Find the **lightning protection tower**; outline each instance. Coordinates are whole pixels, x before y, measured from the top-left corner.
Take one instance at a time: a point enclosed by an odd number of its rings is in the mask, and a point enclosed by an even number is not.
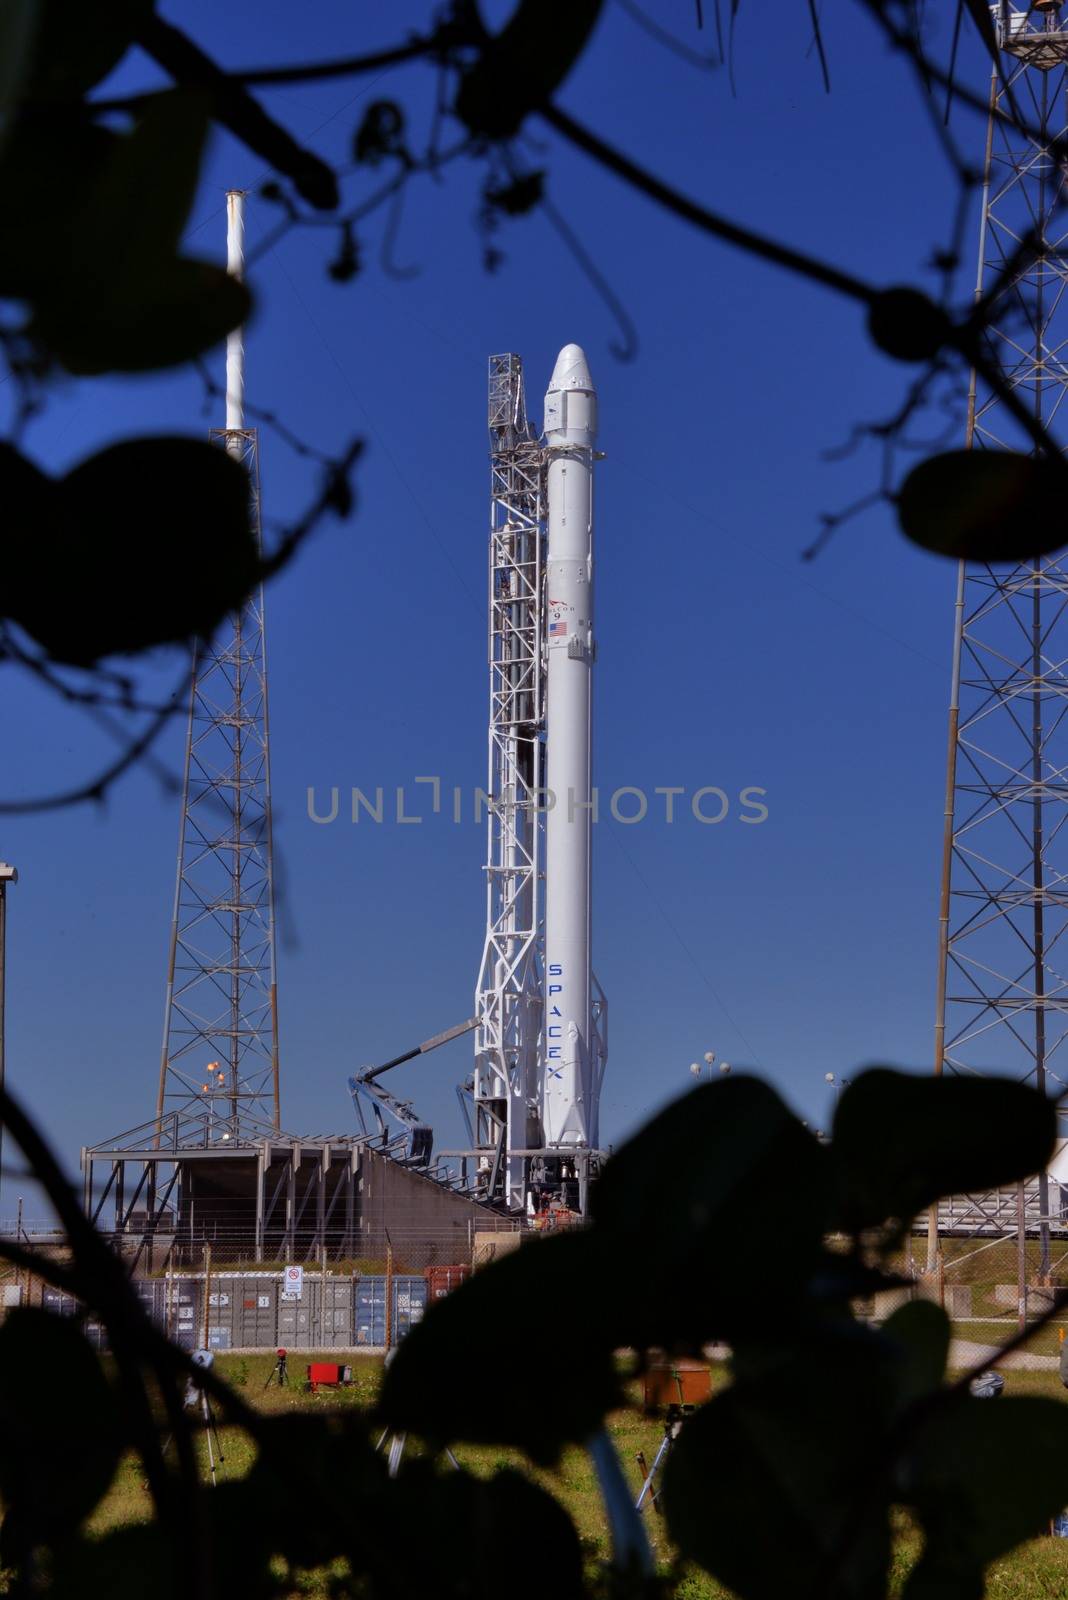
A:
[[[1060,1094],[1068,1074],[1068,570],[1059,558],[1039,558],[1013,566],[961,565],[957,580],[940,907],[935,1073],[1014,1073],[1042,1091]],[[1059,0],[1039,0],[1030,8],[1015,12],[1003,3],[996,12],[1001,57],[994,70],[986,151],[977,294],[995,294],[987,334],[992,355],[1033,416],[1054,431],[1066,425],[1068,386],[1068,216],[1064,159],[1052,147],[1068,133],[1068,32],[1062,31]],[[1039,1276],[1050,1271],[1050,1183],[1043,1174],[1026,1196],[989,1196],[970,1202],[976,1232],[1029,1231],[1040,1238]],[[972,376],[965,443],[973,449],[1021,448],[1021,437],[1001,402]],[[1013,264],[1014,251],[1029,234],[1038,244],[1021,269]],[[928,1266],[937,1265],[937,1216],[931,1214]]]
[[[258,587],[211,642],[198,644],[194,660],[156,1118],[172,1112],[200,1116],[210,1138],[246,1143],[280,1126],[268,705],[263,591]],[[228,337],[226,364],[226,426],[210,436],[246,467],[250,482],[252,528],[259,543],[260,515],[257,431],[244,426],[243,337],[239,328]],[[243,192],[227,193],[228,270],[240,277],[243,263]]]

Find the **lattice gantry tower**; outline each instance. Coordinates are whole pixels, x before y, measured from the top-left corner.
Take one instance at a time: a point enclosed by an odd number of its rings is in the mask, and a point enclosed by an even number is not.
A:
[[[1068,569],[1059,558],[1040,558],[1015,566],[961,565],[957,585],[941,898],[935,1072],[1009,1072],[1055,1095],[1068,1080]],[[1068,33],[1062,31],[1058,4],[1018,12],[1001,5],[996,13],[1001,57],[994,74],[987,144],[977,293],[989,293],[1003,275],[1022,239],[1033,233],[1039,248],[1022,271],[1011,271],[992,308],[987,339],[1010,385],[1053,434],[1065,431],[1068,389],[1068,220],[1065,166],[1051,146],[1068,135]],[[1001,402],[973,378],[966,440],[970,448],[1021,448],[1020,436]],[[1049,1186],[1042,1176],[1036,1200],[1044,1272],[1049,1265]]]
[[[210,643],[200,643],[195,652],[185,763],[175,899],[170,949],[157,1113],[203,1113],[210,1137],[245,1142],[280,1124],[268,701],[263,591],[258,587]],[[237,329],[227,344],[226,426],[210,436],[245,465],[250,483],[252,529],[260,542],[260,506],[257,432],[244,426],[242,334]],[[228,269],[241,275],[244,195],[233,191],[228,196]]]
[[[535,429],[528,423],[521,359],[514,353],[491,358],[489,377],[489,427],[491,447],[491,514],[489,580],[489,718],[486,888],[487,933],[476,993],[478,1024],[473,1085],[475,1148],[481,1151],[485,1192],[522,1208],[526,1195],[527,1158],[512,1154],[540,1144],[538,1113],[538,1043],[542,1012],[542,863],[544,830],[539,808],[544,746],[543,591],[544,460]]]

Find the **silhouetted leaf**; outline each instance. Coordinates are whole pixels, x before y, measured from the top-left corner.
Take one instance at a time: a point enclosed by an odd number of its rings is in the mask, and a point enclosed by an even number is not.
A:
[[[924,1077],[876,1067],[859,1075],[842,1091],[835,1114],[831,1152],[836,1173],[838,1226],[855,1232],[893,1220],[905,1228],[914,1216],[939,1197],[987,1190],[1017,1181],[1046,1167],[1057,1135],[1054,1103],[1022,1083],[996,1078]]]
[[[513,217],[526,214],[540,202],[543,196],[545,173],[539,170],[524,175],[505,186],[487,185],[483,192],[484,201],[488,206],[504,215]]]
[[[80,258],[78,198],[94,184],[102,168],[109,162],[120,139],[116,133],[91,123],[81,110],[57,108],[44,117],[19,120],[11,131],[0,158],[0,291],[1,295],[28,299],[63,293],[63,284],[71,284],[72,264]]]
[[[51,1545],[72,1537],[107,1490],[116,1469],[122,1445],[114,1395],[97,1358],[74,1321],[33,1307],[12,1311],[0,1328],[0,1492],[5,1508],[3,1539],[5,1560],[40,1543]]]
[[[153,1600],[190,1600],[169,1534],[156,1522],[123,1527],[76,1541],[58,1551],[47,1594],[57,1600],[98,1600],[144,1600],[149,1594]],[[234,1544],[240,1543],[236,1528],[229,1531]],[[254,1538],[254,1525],[250,1527],[250,1536]]]
[[[473,134],[497,140],[515,135],[529,111],[546,101],[563,81],[586,46],[605,0],[522,0],[503,30],[488,42],[475,64],[463,75],[454,112]]]
[[[910,1277],[884,1270],[866,1263],[857,1252],[843,1254],[839,1249],[824,1251],[816,1266],[808,1287],[810,1297],[814,1302],[842,1306],[857,1298],[870,1296],[895,1287],[911,1287],[914,1280]]]
[[[215,264],[180,258],[176,252],[196,187],[208,122],[206,99],[186,91],[171,91],[148,99],[131,134],[121,137],[87,134],[87,152],[79,157],[81,186],[37,236],[31,228],[44,205],[26,170],[63,159],[68,139],[73,146],[80,130],[70,122],[64,125],[65,140],[30,129],[26,148],[9,150],[0,191],[12,203],[6,224],[16,239],[15,266],[0,269],[8,290],[28,298],[35,308],[31,331],[70,371],[84,376],[110,371],[138,371],[177,364],[213,346],[250,314],[249,291]]]
[[[264,1553],[280,1554],[293,1565],[310,1568],[321,1566],[344,1554],[357,1574],[381,1566],[384,1561],[395,1561],[401,1531],[394,1509],[396,1497],[386,1471],[386,1457],[372,1449],[366,1418],[356,1411],[324,1415],[291,1415],[274,1418],[264,1427],[257,1462],[231,1503],[242,1524],[246,1517],[259,1523],[257,1545],[260,1559]],[[294,1485],[309,1511],[305,1516],[292,1516]],[[231,1574],[241,1588],[239,1552],[235,1552]],[[224,1512],[218,1519],[220,1540],[226,1533]]]
[[[0,439],[0,494],[4,507],[5,532],[8,543],[14,548],[16,578],[21,551],[19,547],[52,518],[54,485],[52,480],[8,441]],[[5,587],[12,580],[5,571]]]
[[[827,1204],[828,1157],[772,1088],[755,1078],[739,1075],[691,1091],[661,1112],[611,1158],[591,1194],[591,1211],[599,1229],[609,1232],[642,1266],[642,1281],[627,1298],[625,1282],[616,1295],[635,1321],[628,1333],[635,1344],[732,1336],[788,1303],[821,1263]],[[778,1241],[774,1273],[769,1272],[764,1240],[774,1235]]]
[[[12,484],[21,510],[9,540],[3,602],[6,611],[57,659],[86,666],[106,655],[211,633],[224,615],[238,607],[257,580],[258,558],[249,521],[249,485],[244,468],[219,447],[188,438],[143,438],[118,443],[85,460],[57,484],[44,478],[8,447],[0,456],[0,489]]]
[[[31,72],[26,87],[26,98],[36,103],[77,98],[108,75],[129,49],[137,25],[152,10],[152,0],[94,0],[90,5],[81,0],[37,0],[39,14]]]
[[[440,1445],[455,1440],[516,1445],[541,1462],[555,1462],[564,1444],[586,1440],[621,1397],[613,1365],[612,1298],[616,1282],[612,1264],[593,1230],[531,1242],[480,1271],[438,1303],[408,1335],[386,1371],[380,1404],[383,1419],[395,1430],[418,1432]],[[492,1355],[498,1336],[500,1331],[500,1361]]]
[[[419,1529],[419,1541],[405,1541],[405,1591],[413,1596],[434,1594],[444,1600],[462,1600],[499,1595],[505,1587],[512,1600],[545,1600],[547,1573],[554,1600],[576,1600],[584,1593],[579,1539],[569,1516],[552,1496],[515,1471],[506,1469],[485,1480],[444,1467],[436,1470],[425,1460],[406,1464],[398,1480],[397,1529]],[[533,1559],[516,1560],[516,1530],[522,1530],[522,1543]]]
[[[409,162],[410,158],[403,142],[405,116],[399,105],[391,101],[376,101],[367,108],[354,137],[353,151],[356,162],[376,167],[389,155]]]
[[[858,1326],[837,1339],[830,1332],[818,1343],[802,1347],[795,1341],[785,1360],[771,1353],[761,1377],[743,1378],[719,1393],[684,1424],[663,1476],[663,1497],[670,1533],[685,1556],[698,1562],[744,1600],[783,1600],[783,1595],[833,1595],[836,1600],[870,1600],[883,1594],[890,1549],[888,1518],[889,1485],[879,1461],[893,1394],[891,1366],[879,1336]]]
[[[338,253],[328,265],[328,274],[334,281],[344,283],[352,280],[359,273],[361,262],[358,242],[352,224],[347,222],[342,225]]]
[[[915,362],[932,359],[941,348],[951,330],[951,323],[945,312],[927,296],[911,287],[898,287],[883,292],[876,296],[870,307],[868,324],[871,337],[878,347],[891,356],[902,361]]]
[[[120,292],[126,279],[99,284],[100,293],[95,298],[86,283],[76,297],[50,300],[38,308],[32,329],[72,373],[89,376],[111,371],[135,372],[180,364],[216,345],[235,327],[248,320],[251,302],[246,286],[212,263],[180,259],[159,264],[131,286],[128,297]]]
[[[150,97],[140,104],[132,133],[117,141],[112,156],[82,204],[83,223],[87,228],[86,253],[95,258],[111,247],[125,275],[175,256],[195,194],[209,121],[207,97],[187,90],[171,90]],[[115,229],[120,228],[121,249],[116,251]]]
[[[0,9],[0,145],[6,136],[31,62],[40,7],[31,0],[8,0]]]
[[[939,1389],[943,1383],[951,1338],[951,1326],[945,1311],[933,1302],[920,1299],[902,1306],[887,1319],[882,1328],[883,1336],[897,1346],[899,1353],[897,1387],[898,1405],[903,1408]]]
[[[921,1556],[903,1591],[904,1600],[941,1600],[983,1593],[982,1568],[1015,1545],[1044,1531],[1050,1521],[1068,1502],[1068,1408],[1061,1402],[1040,1397],[1003,1397],[992,1401],[959,1394],[930,1414],[900,1472],[900,1498],[915,1508],[924,1527],[925,1541]]]
[[[937,554],[984,563],[1018,562],[1054,551],[1068,542],[1064,510],[1068,470],[1063,461],[1002,451],[958,450],[929,457],[910,472],[897,494],[898,517],[903,531],[913,542]]]

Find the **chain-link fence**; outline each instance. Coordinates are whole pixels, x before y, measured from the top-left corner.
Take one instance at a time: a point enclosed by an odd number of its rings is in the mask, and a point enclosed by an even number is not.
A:
[[[1023,1347],[1010,1353],[1002,1364],[1018,1370],[1053,1371],[1058,1367],[1063,1328],[1068,1330],[1068,1308],[1048,1319],[1049,1308],[1068,1283],[1068,1240],[1047,1231],[1021,1229],[1016,1232],[940,1237],[933,1267],[929,1267],[927,1233],[918,1231],[890,1266],[914,1282],[910,1285],[885,1290],[858,1306],[861,1313],[879,1323],[912,1298],[932,1299],[943,1306],[953,1326],[949,1366],[961,1370],[992,1358],[999,1347],[1022,1331],[1032,1330]]]
[[[433,1301],[452,1290],[476,1269],[516,1246],[522,1236],[517,1226],[504,1219],[486,1218],[486,1227],[472,1228],[465,1239],[454,1230],[438,1235],[373,1232],[352,1241],[358,1247],[346,1258],[332,1257],[325,1246],[301,1259],[255,1260],[246,1238],[214,1237],[182,1252],[158,1232],[148,1241],[133,1232],[110,1237],[111,1244],[133,1269],[130,1277],[148,1314],[170,1337],[187,1348],[262,1350],[384,1349],[397,1343]],[[6,1263],[0,1269],[0,1314],[20,1305],[36,1305],[81,1320],[92,1343],[103,1346],[104,1330],[77,1300],[47,1282],[47,1263],[66,1265],[70,1255],[62,1238],[50,1232],[36,1238],[23,1229],[19,1243],[32,1246],[44,1273]]]
[[[158,1229],[148,1234],[132,1228],[105,1236],[125,1263],[147,1312],[179,1344],[223,1350],[318,1349],[381,1350],[398,1342],[434,1300],[452,1290],[476,1269],[517,1246],[527,1233],[511,1220],[488,1215],[475,1227],[428,1232],[395,1227],[349,1231],[345,1253],[327,1243],[259,1260],[247,1237],[219,1226],[194,1243]],[[936,1271],[929,1271],[926,1234],[917,1232],[888,1266],[912,1282],[883,1291],[854,1305],[858,1314],[879,1324],[913,1297],[942,1303],[952,1323],[951,1367],[961,1369],[982,1363],[1015,1334],[1040,1322],[1058,1291],[1068,1283],[1068,1239],[1059,1232],[1017,1230],[1016,1234],[940,1237]],[[82,1319],[91,1341],[103,1342],[102,1330],[77,1302],[28,1268],[0,1264],[0,1314],[16,1305],[40,1305]],[[1024,1348],[1009,1354],[1006,1366],[1048,1372],[1058,1367],[1062,1326],[1068,1330],[1068,1310],[1035,1327]],[[23,1228],[18,1239],[44,1263],[66,1264],[70,1255],[61,1236],[50,1230],[35,1233]]]

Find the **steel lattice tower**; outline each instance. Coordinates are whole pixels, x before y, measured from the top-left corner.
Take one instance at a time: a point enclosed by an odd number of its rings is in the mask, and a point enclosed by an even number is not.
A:
[[[1039,558],[1016,566],[960,565],[957,585],[943,850],[935,1052],[935,1073],[1012,1073],[1055,1094],[1068,1077],[1068,569],[1060,559]],[[1003,5],[998,21],[1002,56],[994,75],[986,152],[977,294],[989,293],[1005,277],[992,306],[987,335],[992,356],[1035,418],[1054,433],[1068,418],[1060,414],[1068,392],[1068,219],[1065,169],[1050,146],[1068,134],[1068,34],[1060,30],[1057,8],[1014,13]],[[1001,401],[972,378],[965,443],[971,448],[1021,448],[1019,431]],[[1049,1268],[1049,1184],[1043,1174],[1028,1201],[1042,1240],[1040,1273]],[[1023,271],[1011,267],[1014,252],[1029,234],[1039,242]],[[933,1226],[929,1238],[932,1266],[938,1242]],[[1024,1226],[1010,1212],[1007,1227]]]
[[[258,587],[212,642],[198,644],[194,658],[157,1112],[206,1113],[207,1136],[247,1142],[280,1125],[268,703],[263,591]],[[257,432],[243,427],[243,349],[239,329],[227,345],[226,429],[212,430],[210,437],[242,462],[249,477],[251,525],[258,545],[261,534]],[[227,196],[229,270],[241,274],[244,195],[234,191]]]
[[[508,1154],[541,1144],[537,1112],[537,1050],[542,1017],[541,974],[543,823],[538,802],[542,782],[544,720],[543,617],[544,581],[544,454],[527,419],[521,358],[515,354],[491,357],[489,373],[489,428],[491,444],[491,499],[489,629],[490,714],[488,772],[487,935],[476,992],[477,1030],[473,1086],[475,1146],[482,1156],[483,1180],[487,1194],[522,1208],[526,1194],[527,1158]]]

